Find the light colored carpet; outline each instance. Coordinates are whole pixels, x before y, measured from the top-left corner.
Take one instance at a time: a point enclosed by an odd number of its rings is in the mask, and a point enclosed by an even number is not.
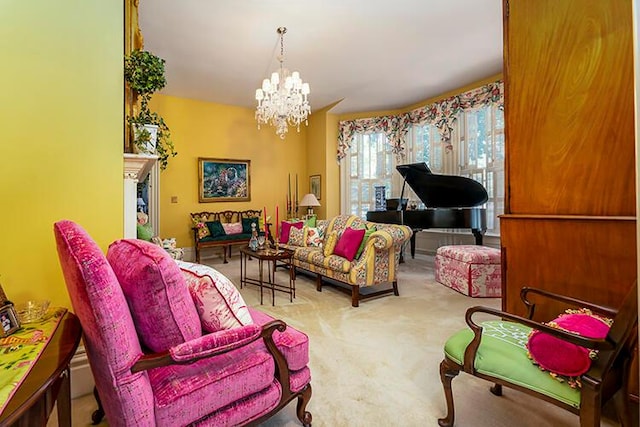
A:
[[[260,307],[259,290],[255,285],[240,290],[248,305],[258,308],[309,334],[313,395],[307,409],[312,413],[314,427],[352,426],[437,426],[437,418],[445,416],[445,403],[439,376],[439,364],[443,357],[443,345],[447,337],[465,325],[464,314],[467,308],[474,305],[485,305],[500,308],[500,299],[472,299],[436,283],[433,274],[433,258],[419,255],[399,267],[399,297],[391,295],[362,302],[359,308],[351,308],[351,297],[328,286],[318,293],[313,278],[299,273],[296,282],[296,299],[291,303],[287,294],[276,293],[276,306],[271,306],[270,294],[265,291],[265,304]],[[512,390],[505,389],[503,397],[496,397],[488,391],[489,383],[462,373],[452,382],[456,407],[456,426],[481,427],[559,427],[580,425],[577,416],[549,404]],[[91,395],[73,400],[74,425],[88,425],[95,406]],[[228,265],[213,257],[204,262],[225,274],[238,286],[240,273],[237,251]],[[300,426],[295,414],[295,401],[263,425],[267,427]],[[277,279],[284,284],[288,272],[278,268]],[[249,261],[249,275],[257,273],[257,260]],[[602,426],[617,426],[617,422],[605,418]],[[48,425],[55,426],[54,416]]]

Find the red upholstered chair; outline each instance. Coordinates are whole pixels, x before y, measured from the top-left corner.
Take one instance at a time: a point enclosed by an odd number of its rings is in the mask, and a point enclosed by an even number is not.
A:
[[[473,307],[467,310],[465,318],[469,328],[460,331],[449,338],[445,345],[445,357],[440,366],[440,373],[447,405],[447,416],[438,421],[441,427],[451,427],[454,423],[454,404],[451,384],[453,378],[461,371],[494,383],[491,392],[499,397],[502,393],[502,386],[512,388],[554,404],[579,415],[581,427],[600,426],[601,407],[613,397],[622,426],[631,426],[628,396],[628,381],[633,352],[637,339],[638,303],[636,282],[630,289],[619,310],[599,306],[583,301],[531,288],[522,288],[521,297],[528,309],[528,319],[486,307]],[[567,381],[561,382],[533,364],[527,354],[527,341],[532,328],[566,342],[599,351],[597,359],[585,367],[588,371],[580,376],[581,388],[571,388]],[[553,299],[567,304],[567,308],[585,308],[614,320],[604,340],[588,338],[543,324],[532,320],[536,305],[533,301],[542,301],[546,299]],[[479,324],[472,319],[476,313],[485,313],[496,316],[498,320],[485,321]],[[554,349],[543,349],[553,356]]]
[[[304,410],[311,396],[310,373],[308,366],[308,340],[306,335],[256,310],[249,309],[253,323],[209,333],[203,331],[194,303],[177,265],[162,248],[150,243],[131,242],[129,246],[140,249],[140,256],[124,259],[123,265],[114,266],[110,247],[109,262],[97,245],[81,227],[70,221],[59,221],[54,227],[59,257],[73,308],[82,325],[86,350],[104,412],[100,408],[94,415],[94,421],[99,421],[105,413],[110,426],[210,426],[255,424],[267,419],[297,397],[297,416],[304,426],[311,426],[311,414]],[[135,288],[154,285],[154,292],[125,293],[122,279],[130,279],[132,273],[143,275],[131,285]]]

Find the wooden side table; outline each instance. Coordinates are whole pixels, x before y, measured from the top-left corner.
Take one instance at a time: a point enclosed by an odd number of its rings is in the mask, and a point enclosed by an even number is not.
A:
[[[286,249],[280,249],[276,252],[274,249],[253,251],[249,248],[245,246],[240,249],[241,260],[240,258],[240,286],[248,284],[258,285],[260,288],[260,304],[263,304],[263,287],[271,288],[272,298],[272,305],[275,305],[275,292],[278,291],[288,293],[290,297],[290,303],[295,296],[295,276],[292,264],[293,251]],[[288,286],[276,283],[275,274],[277,260],[289,265],[289,281]],[[252,257],[258,260],[259,278],[251,278],[247,277],[247,267],[246,265],[247,259]],[[266,281],[264,275],[264,264],[265,260],[267,264],[267,276]]]
[[[54,404],[57,400],[58,418],[58,426],[63,427],[71,427],[70,362],[79,344],[82,332],[80,324],[76,316],[67,311],[64,315],[52,337],[39,358],[9,401],[0,415],[0,426],[45,426]]]

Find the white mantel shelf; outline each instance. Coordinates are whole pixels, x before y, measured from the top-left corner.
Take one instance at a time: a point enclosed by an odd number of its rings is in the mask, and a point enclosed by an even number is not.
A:
[[[158,157],[157,155],[142,154],[124,153],[124,238],[136,238],[136,231],[137,217],[136,213],[137,203],[137,183],[144,181],[152,167],[157,163]]]
[[[150,170],[158,159],[157,155],[144,154],[124,153],[124,179],[134,179],[139,182],[144,181]]]

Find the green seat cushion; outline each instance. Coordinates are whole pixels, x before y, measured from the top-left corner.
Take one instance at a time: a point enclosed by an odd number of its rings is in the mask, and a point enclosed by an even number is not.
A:
[[[242,233],[244,234],[235,234],[227,235],[227,234],[220,236],[214,237],[208,236],[199,240],[199,242],[221,242],[223,241],[228,242],[242,240],[246,240],[250,239],[251,235]]]
[[[505,381],[543,394],[563,402],[576,408],[580,408],[580,390],[571,388],[566,382],[561,382],[551,376],[534,365],[527,355],[526,344],[531,328],[515,323],[503,321],[488,321],[482,323],[483,331],[481,343],[478,349],[475,361],[475,369],[480,373],[501,379]],[[474,334],[469,328],[465,328],[449,338],[445,345],[445,355],[462,366],[464,357],[464,351],[473,338]]]
[[[251,238],[251,234],[249,234],[241,233],[243,234],[226,235],[224,240],[232,241],[241,240],[247,240]]]

